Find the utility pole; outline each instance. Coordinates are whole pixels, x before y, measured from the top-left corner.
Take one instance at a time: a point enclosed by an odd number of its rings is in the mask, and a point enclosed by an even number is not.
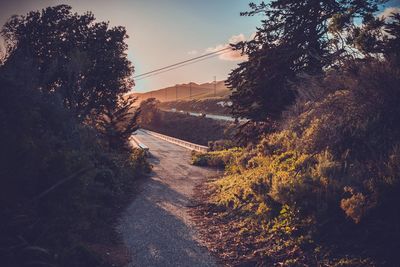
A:
[[[175,86],[176,100],[177,102],[178,96],[178,87],[176,84]]]
[[[192,97],[192,84],[190,81],[189,85],[190,93],[190,100]]]
[[[214,98],[216,95],[216,76],[214,76]]]
[[[165,102],[167,102],[167,91],[168,89],[166,87],[165,92]]]

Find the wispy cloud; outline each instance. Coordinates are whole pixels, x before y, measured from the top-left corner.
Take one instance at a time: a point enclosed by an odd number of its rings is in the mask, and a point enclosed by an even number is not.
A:
[[[230,38],[227,43],[221,44],[215,45],[217,46],[207,48],[206,51],[208,53],[213,52],[230,47],[230,44],[234,44],[238,43],[242,41],[246,41],[247,40],[244,34],[238,34],[240,35],[235,35]],[[232,61],[243,61],[247,59],[247,55],[242,55],[240,51],[234,50],[229,50],[231,51],[219,55],[219,59],[223,60]]]

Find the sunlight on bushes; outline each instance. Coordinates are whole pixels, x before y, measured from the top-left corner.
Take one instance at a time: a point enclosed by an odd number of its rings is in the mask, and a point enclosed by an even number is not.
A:
[[[351,238],[364,238],[365,230],[372,239],[364,244],[366,251],[374,252],[373,236],[379,236],[388,227],[393,227],[400,221],[397,215],[385,222],[378,216],[386,216],[385,211],[396,210],[399,188],[399,136],[400,132],[398,115],[400,111],[392,99],[398,97],[398,89],[388,87],[377,90],[366,81],[376,79],[368,72],[385,73],[388,80],[399,77],[386,66],[379,63],[373,63],[366,66],[355,66],[359,73],[346,72],[340,73],[344,78],[355,80],[351,75],[360,75],[358,84],[352,83],[347,90],[332,91],[328,88],[320,88],[327,91],[326,97],[312,103],[308,101],[299,101],[297,109],[289,111],[282,129],[264,137],[254,149],[231,149],[193,155],[193,165],[225,167],[225,175],[211,184],[214,192],[210,200],[211,204],[224,207],[236,216],[243,217],[246,227],[242,227],[242,234],[255,232],[273,244],[264,250],[266,255],[276,255],[278,246],[283,252],[285,247],[297,252],[293,256],[287,255],[285,264],[296,266],[301,262],[301,248],[305,246],[318,247],[315,242],[328,239],[335,240],[334,231],[353,234],[341,237],[342,247],[352,243]],[[320,257],[319,262],[328,262],[333,266],[358,265],[364,263],[368,266],[374,263],[368,258],[341,254],[326,244],[316,257]],[[366,223],[378,218],[383,228],[369,229]],[[372,101],[365,100],[368,94],[364,90],[369,90],[377,97]],[[391,242],[387,248],[394,249]],[[322,81],[320,86],[328,86]]]

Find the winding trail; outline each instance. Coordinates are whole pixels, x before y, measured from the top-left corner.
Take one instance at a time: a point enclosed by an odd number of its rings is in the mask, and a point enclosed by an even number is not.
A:
[[[209,169],[194,166],[190,164],[190,151],[186,149],[151,136],[142,131],[138,131],[135,137],[139,141],[149,147],[151,155],[150,161],[153,165],[153,172],[149,179],[143,182],[137,196],[124,213],[117,230],[121,233],[125,245],[132,256],[132,261],[128,266],[191,266],[218,266],[215,260],[196,238],[196,234],[188,210],[190,206],[195,204],[192,199],[194,187],[199,183],[203,182],[207,176],[217,174]]]

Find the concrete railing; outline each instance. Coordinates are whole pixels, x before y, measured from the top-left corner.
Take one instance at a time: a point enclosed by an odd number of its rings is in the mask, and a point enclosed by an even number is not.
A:
[[[139,130],[153,136],[171,143],[184,147],[188,149],[200,152],[206,152],[208,151],[208,147],[192,143],[182,140],[172,137],[158,133],[152,131],[141,129]]]
[[[129,141],[130,145],[134,148],[139,148],[139,141],[132,135],[129,139]]]

